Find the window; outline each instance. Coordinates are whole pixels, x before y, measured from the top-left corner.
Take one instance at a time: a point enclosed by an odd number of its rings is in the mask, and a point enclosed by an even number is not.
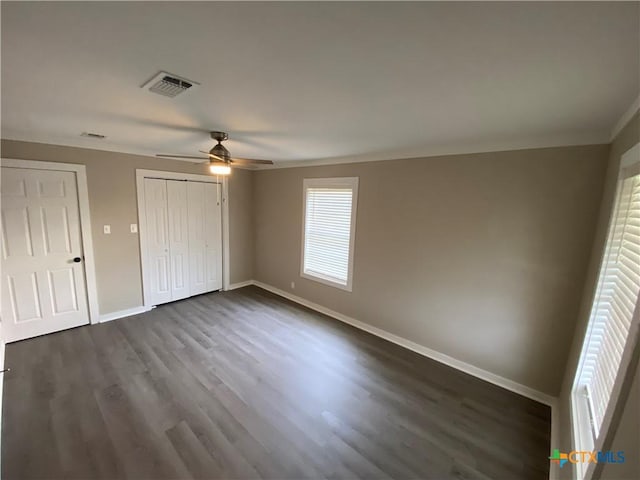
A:
[[[353,272],[353,248],[354,242],[358,184],[358,177],[347,177],[343,178],[303,179],[303,231],[301,276],[345,290],[351,291]]]
[[[572,406],[574,429],[574,442],[577,450],[590,451],[600,449],[603,439],[601,432],[607,431],[636,338],[632,332],[638,328],[638,300],[640,287],[640,143],[624,155],[622,159],[619,181],[606,244],[590,318],[573,387]],[[577,463],[578,478],[584,478],[586,471]]]

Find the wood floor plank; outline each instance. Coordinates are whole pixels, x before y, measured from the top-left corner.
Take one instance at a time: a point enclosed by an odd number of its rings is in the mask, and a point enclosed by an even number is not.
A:
[[[161,306],[147,313],[102,324],[74,329],[7,345],[5,363],[12,371],[4,376],[2,443],[2,475],[4,479],[60,478],[105,479],[227,479],[231,478],[310,479],[392,478],[405,479],[540,479],[548,477],[550,408],[433,361],[253,286],[237,290],[203,295]]]

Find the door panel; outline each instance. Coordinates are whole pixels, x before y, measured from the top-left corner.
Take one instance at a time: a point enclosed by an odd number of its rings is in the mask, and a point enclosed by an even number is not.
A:
[[[2,198],[19,197],[27,197],[26,178],[20,178],[14,175],[10,174],[8,168],[7,170],[3,169],[1,174],[5,175],[5,171],[11,178],[11,180],[6,182],[2,182]]]
[[[37,186],[38,196],[41,198],[65,198],[65,183],[59,179],[38,179],[36,182]]]
[[[172,272],[175,272],[172,278],[172,299],[184,298],[184,296],[188,296],[188,289],[187,278],[185,278],[185,271],[187,267],[185,262],[183,253],[176,253],[171,255],[172,261]]]
[[[153,179],[145,179],[144,183],[145,193],[145,205],[147,225],[147,253],[149,259],[145,274],[146,282],[150,303],[154,305],[171,301],[169,250],[167,200],[167,185],[165,180]]]
[[[3,248],[3,256],[6,260],[10,255],[13,259],[22,256],[33,257],[33,243],[31,237],[31,231],[29,223],[29,216],[27,207],[12,208],[8,207],[2,209]],[[4,190],[3,193],[3,207],[6,201],[4,198]]]
[[[205,184],[200,182],[186,182],[188,190],[189,237],[190,279],[190,295],[204,294],[207,290],[205,271],[205,231],[204,227],[205,207]]]
[[[167,185],[168,211],[169,225],[169,246],[171,262],[171,270],[170,274],[171,284],[171,300],[178,300],[189,296],[189,263],[188,258],[189,252],[188,229],[187,188],[187,182],[181,181],[174,181],[168,180]]]
[[[221,190],[219,184],[204,184],[205,196],[205,218],[204,222],[205,230],[205,261],[206,291],[212,291],[222,289],[222,239],[221,216]]]
[[[2,326],[6,341],[14,341],[89,323],[86,294],[84,264],[72,262],[74,257],[83,257],[75,172],[53,171],[2,167]]]
[[[13,317],[15,323],[25,322],[42,318],[42,310],[39,297],[37,277],[36,272],[27,272],[14,275],[7,275],[6,279],[8,283],[9,297],[12,309]],[[5,314],[3,309],[3,318],[5,318]],[[6,308],[5,304],[2,309]]]
[[[53,253],[71,253],[71,243],[68,216],[67,210],[65,206],[53,206],[51,207],[44,207],[40,209],[40,220],[44,243],[46,256]]]
[[[156,285],[157,291],[161,294],[166,294],[169,302],[171,298],[170,281],[170,276],[169,259],[168,255],[166,256],[158,256],[156,259],[156,270],[157,268]]]
[[[70,312],[77,311],[77,293],[75,289],[75,282],[74,273],[72,268],[57,269],[59,270],[48,271],[48,281],[49,293],[52,300],[52,313],[54,316]]]

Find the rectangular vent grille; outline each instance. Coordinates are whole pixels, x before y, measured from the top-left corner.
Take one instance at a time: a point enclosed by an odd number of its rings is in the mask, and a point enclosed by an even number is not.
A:
[[[104,139],[107,137],[104,135],[95,133],[87,132],[83,132],[82,131],[81,136],[95,139]]]
[[[186,91],[198,83],[166,72],[159,72],[149,81],[142,86],[142,88],[146,88],[151,92],[172,98]]]

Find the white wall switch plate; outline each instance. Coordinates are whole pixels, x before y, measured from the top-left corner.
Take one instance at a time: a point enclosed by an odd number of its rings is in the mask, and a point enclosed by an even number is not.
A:
[[[111,234],[111,229],[110,225],[104,225],[103,228],[104,234]]]
[[[133,233],[137,233],[138,231],[138,229],[137,224],[130,224],[130,232]]]
[[[291,288],[294,289],[295,289],[295,282],[291,282]]]

